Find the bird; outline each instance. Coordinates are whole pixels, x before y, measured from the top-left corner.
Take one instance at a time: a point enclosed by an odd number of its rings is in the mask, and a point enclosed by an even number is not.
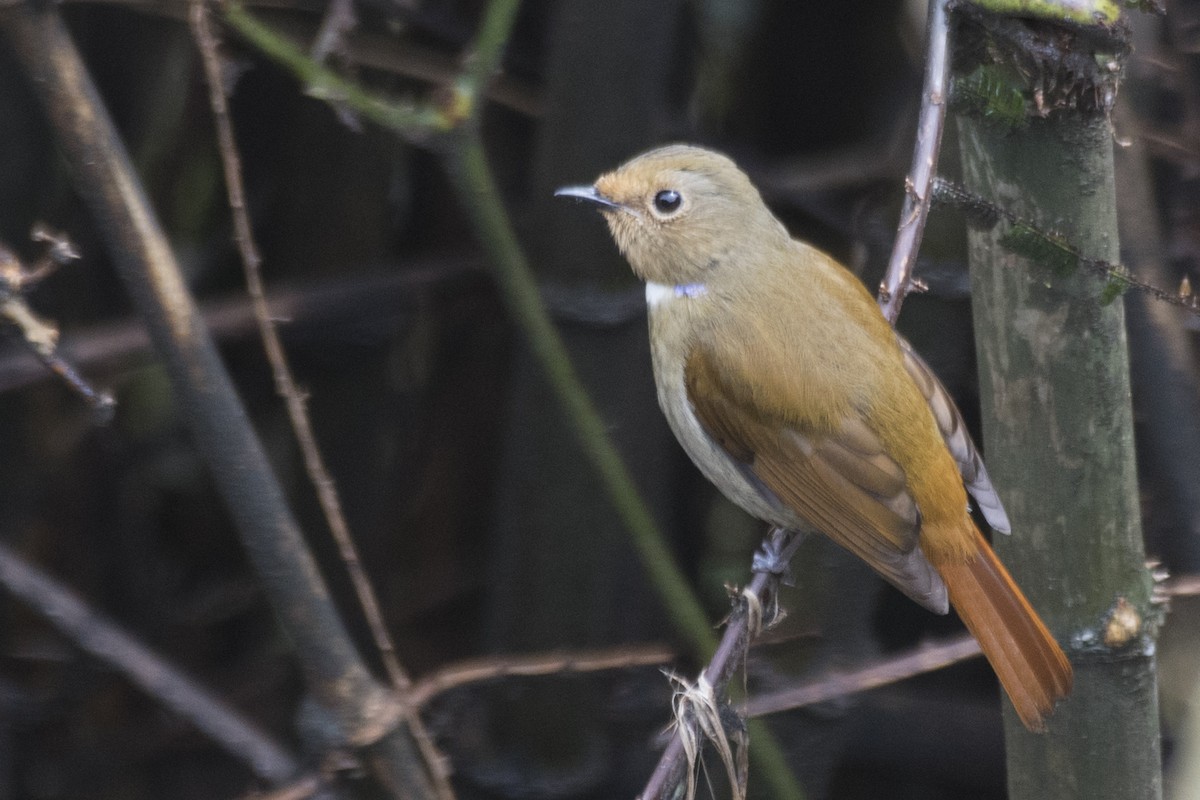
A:
[[[791,530],[820,532],[870,565],[880,576],[928,610],[944,615],[953,607],[986,656],[1026,729],[1042,732],[1057,702],[1072,691],[1073,673],[1067,657],[971,518],[968,491],[992,530],[1008,534],[1012,525],[954,402],[931,369],[887,321],[864,285],[833,257],[794,237],[772,213],[746,174],[728,156],[694,145],[674,144],[644,152],[586,185],[560,187],[554,194],[587,202],[599,210],[620,252],[646,287],[651,355],[659,404],[673,433],[702,474],[735,504],[762,521]]]

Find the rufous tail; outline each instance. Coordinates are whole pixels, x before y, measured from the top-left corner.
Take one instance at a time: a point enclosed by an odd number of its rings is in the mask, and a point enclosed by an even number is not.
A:
[[[1062,650],[979,531],[974,529],[978,554],[965,560],[948,559],[936,565],[947,587],[950,602],[979,644],[1011,700],[1020,719],[1029,730],[1039,732],[1045,729],[1044,718],[1051,713],[1057,701],[1070,693],[1073,681],[1072,669]]]

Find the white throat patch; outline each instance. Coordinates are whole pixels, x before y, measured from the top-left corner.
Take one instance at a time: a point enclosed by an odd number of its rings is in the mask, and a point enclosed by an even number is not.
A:
[[[653,308],[665,303],[681,298],[691,298],[705,294],[707,290],[705,285],[700,283],[677,285],[669,285],[652,282],[646,282],[646,300],[648,307]]]

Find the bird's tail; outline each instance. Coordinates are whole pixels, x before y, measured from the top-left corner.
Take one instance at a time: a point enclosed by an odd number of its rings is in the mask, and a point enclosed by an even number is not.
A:
[[[1053,709],[1056,702],[1070,693],[1073,680],[1072,669],[1064,653],[977,528],[974,532],[977,550],[975,555],[966,559],[947,559],[937,565],[947,587],[951,604],[980,645],[1012,702],[1021,721],[1031,731],[1044,731],[1044,719]]]

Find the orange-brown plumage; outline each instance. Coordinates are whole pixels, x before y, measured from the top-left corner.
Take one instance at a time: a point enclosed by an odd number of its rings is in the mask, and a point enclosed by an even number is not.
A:
[[[948,588],[951,603],[968,629],[978,641],[1026,727],[1034,731],[1044,730],[1044,718],[1053,708],[1057,700],[1070,694],[1073,678],[1071,667],[1061,649],[978,530],[972,529],[976,550],[974,556],[966,559],[947,559],[936,565]]]
[[[726,157],[694,147],[673,146],[648,153],[599,178],[594,186],[564,192],[598,203],[619,246],[636,273],[648,282],[652,350],[660,403],[675,434],[702,472],[732,499],[756,517],[786,527],[818,530],[867,561],[878,573],[922,605],[943,614],[952,604],[979,642],[1027,727],[1038,731],[1057,700],[1071,691],[1071,668],[1064,655],[970,518],[964,481],[992,526],[1007,533],[1008,519],[950,398],[925,364],[889,326],[861,282],[828,256],[790,237],[743,174]]]

